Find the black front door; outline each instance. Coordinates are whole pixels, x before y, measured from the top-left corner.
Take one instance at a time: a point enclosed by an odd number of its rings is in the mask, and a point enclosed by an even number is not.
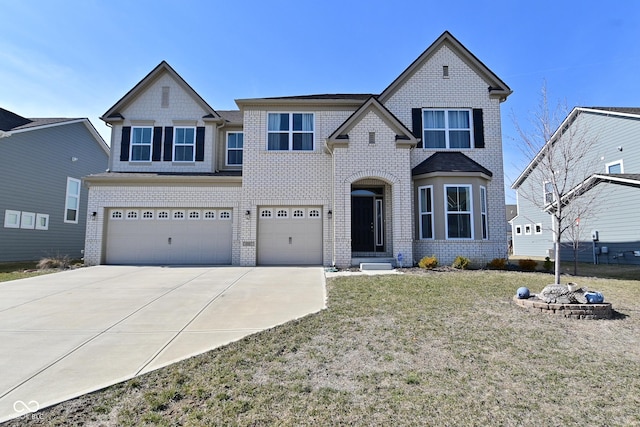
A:
[[[375,198],[370,196],[352,196],[351,211],[352,252],[375,252],[375,229],[374,224]]]

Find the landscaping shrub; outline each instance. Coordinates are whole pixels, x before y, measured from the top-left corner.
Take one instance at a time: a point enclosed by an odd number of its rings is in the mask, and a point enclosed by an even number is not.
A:
[[[529,259],[522,259],[518,261],[518,262],[520,269],[524,271],[535,271],[536,267],[537,267],[537,263],[535,260]]]
[[[493,270],[504,270],[506,269],[507,261],[505,258],[496,258],[492,260],[487,264],[487,268]]]
[[[418,264],[419,268],[431,269],[435,268],[438,264],[438,261],[434,254],[433,256],[426,256],[421,259]]]
[[[543,267],[546,272],[552,271],[551,270],[553,266],[553,262],[549,259],[551,258],[547,256],[546,258],[545,256],[545,262],[544,260]]]
[[[470,259],[463,256],[457,256],[454,261],[452,265],[453,268],[465,270],[467,269],[470,263]]]

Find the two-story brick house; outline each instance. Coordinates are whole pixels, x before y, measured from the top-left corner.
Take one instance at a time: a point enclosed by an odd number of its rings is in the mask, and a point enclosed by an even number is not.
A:
[[[215,111],[164,61],[101,117],[112,127],[110,172],[86,177],[89,188],[89,211],[97,213],[87,221],[86,263],[163,264],[230,264],[237,265],[304,264],[347,266],[364,257],[395,259],[401,254],[405,265],[432,254],[447,264],[460,254],[480,263],[506,255],[506,249],[500,105],[511,92],[510,88],[446,31],[380,94],[332,94],[236,100],[239,111]]]

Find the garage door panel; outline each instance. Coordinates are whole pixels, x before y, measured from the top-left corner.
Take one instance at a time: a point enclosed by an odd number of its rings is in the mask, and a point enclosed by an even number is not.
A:
[[[188,265],[205,264],[231,264],[232,231],[231,210],[224,210],[230,219],[218,220],[218,214],[223,211],[181,209],[172,211],[157,209],[152,219],[130,219],[126,210],[113,209],[110,214],[106,233],[106,264]],[[113,212],[121,212],[121,218],[113,218]],[[160,212],[166,213],[161,219]]]
[[[319,215],[320,208],[312,207],[293,207],[289,208],[265,207],[259,210],[257,249],[258,264],[265,265],[317,265],[323,263],[322,238],[322,221]],[[318,216],[309,217],[310,210],[317,212]],[[286,217],[282,217],[283,211],[286,211]],[[295,211],[298,216],[293,216]]]

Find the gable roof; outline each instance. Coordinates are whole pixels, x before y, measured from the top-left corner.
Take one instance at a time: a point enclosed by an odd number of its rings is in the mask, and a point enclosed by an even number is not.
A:
[[[0,131],[9,131],[14,129],[18,127],[26,125],[32,122],[32,120],[25,118],[14,113],[10,111],[0,108]]]
[[[554,144],[562,134],[562,130],[568,128],[580,113],[587,113],[604,114],[608,116],[614,116],[624,118],[631,118],[633,119],[640,118],[640,108],[630,107],[575,107],[567,116],[558,127],[550,138],[539,151],[510,187],[516,191],[524,181],[535,168],[543,157],[544,149],[548,144]]]
[[[404,71],[379,95],[380,102],[384,103],[397,91],[399,87],[419,70],[423,64],[431,58],[441,47],[446,45],[452,50],[470,67],[487,82],[489,92],[491,97],[496,97],[503,101],[513,92],[504,82],[465,47],[449,32],[446,31],[435,41]]]
[[[401,140],[403,144],[410,146],[417,146],[417,140],[409,130],[383,105],[378,100],[376,96],[369,96],[368,100],[363,104],[344,122],[328,137],[327,144],[331,146],[336,143],[348,141],[348,133],[368,112],[373,111],[392,129],[396,132],[396,144]]]
[[[412,176],[421,175],[432,173],[453,172],[458,173],[462,172],[471,173],[480,173],[492,178],[492,172],[460,152],[437,152],[412,169]]]
[[[121,110],[134,100],[138,95],[149,87],[153,83],[164,73],[169,74],[207,113],[204,117],[212,119],[221,120],[220,116],[192,87],[164,60],[157,66],[119,100],[106,112],[100,117],[103,121],[108,122],[113,119],[120,120],[123,118]]]

